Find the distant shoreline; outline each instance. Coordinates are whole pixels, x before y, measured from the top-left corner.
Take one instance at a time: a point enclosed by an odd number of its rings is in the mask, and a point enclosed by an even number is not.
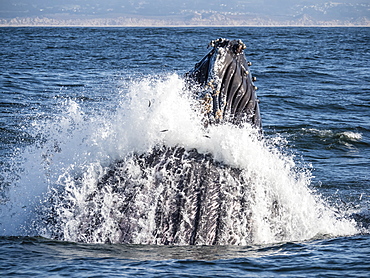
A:
[[[0,18],[0,27],[155,27],[159,28],[163,27],[188,27],[192,28],[201,27],[370,27],[370,20],[366,17],[358,18],[350,20],[341,19],[325,20],[319,20],[308,16],[304,16],[297,18],[282,19],[263,17],[233,17],[211,18],[195,17],[187,18],[174,16],[172,17],[143,17],[132,15],[109,17],[65,17],[52,15],[44,17],[28,17]]]

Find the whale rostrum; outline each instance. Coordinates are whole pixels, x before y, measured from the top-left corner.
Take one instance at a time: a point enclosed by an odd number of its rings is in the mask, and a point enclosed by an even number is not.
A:
[[[257,128],[261,128],[261,120],[259,106],[259,101],[256,94],[257,87],[252,83],[257,79],[252,76],[249,67],[253,64],[247,61],[244,53],[245,45],[241,40],[229,40],[221,38],[213,41],[208,45],[211,49],[207,55],[199,62],[195,66],[186,76],[190,83],[194,83],[199,86],[196,91],[197,96],[202,103],[204,113],[208,115],[208,123],[219,123],[225,121],[231,122],[238,125],[242,122],[247,122]]]

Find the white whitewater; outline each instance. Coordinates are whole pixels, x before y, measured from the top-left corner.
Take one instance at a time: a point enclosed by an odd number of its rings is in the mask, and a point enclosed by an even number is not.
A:
[[[183,80],[174,73],[165,77],[150,78],[130,83],[128,89],[121,93],[118,106],[114,109],[102,109],[97,115],[84,110],[80,104],[72,100],[63,101],[60,113],[46,119],[35,121],[30,132],[34,133],[37,143],[19,152],[14,161],[18,176],[9,187],[6,195],[7,201],[1,205],[0,235],[38,235],[49,237],[59,234],[62,240],[90,242],[120,242],[121,235],[119,220],[123,212],[119,210],[124,198],[107,186],[98,188],[99,181],[107,172],[111,163],[124,159],[130,179],[143,179],[140,170],[130,158],[131,153],[143,154],[151,150],[154,146],[163,145],[170,147],[180,146],[188,150],[197,149],[199,153],[210,153],[216,161],[240,169],[243,179],[249,181],[248,189],[243,188],[243,184],[227,181],[228,173],[222,173],[224,180],[223,187],[232,188],[233,195],[225,199],[224,210],[224,225],[233,237],[232,244],[255,244],[288,241],[300,241],[322,236],[335,236],[358,234],[355,222],[346,218],[327,204],[322,198],[310,189],[311,175],[310,171],[297,166],[293,155],[283,152],[284,140],[278,137],[259,139],[258,132],[247,126],[242,128],[227,124],[203,127],[201,116],[194,113],[195,102],[188,97],[190,93],[183,91]],[[136,206],[146,211],[145,217],[134,220],[141,228],[133,236],[133,243],[158,243],[154,238],[154,201],[160,199],[163,204],[163,211],[167,210],[162,194],[163,188],[154,188],[152,181],[156,174],[166,175],[165,171],[153,174],[153,168],[148,168],[145,180],[138,181],[143,185],[143,190],[135,193]],[[243,197],[248,203],[248,211],[242,211],[231,201]],[[92,213],[98,214],[99,225],[92,225],[86,221]],[[90,201],[96,194],[100,194],[98,203]],[[207,239],[199,239],[199,243],[208,244]],[[226,237],[220,243],[231,244]],[[89,234],[85,235],[81,230],[90,230]],[[183,243],[179,232],[179,244]],[[185,225],[187,216],[183,215]],[[50,195],[53,199],[51,208]],[[274,208],[278,203],[279,209]]]

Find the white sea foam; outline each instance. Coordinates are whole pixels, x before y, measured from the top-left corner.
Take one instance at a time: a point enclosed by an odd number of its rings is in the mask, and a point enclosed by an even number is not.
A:
[[[101,215],[102,224],[94,237],[85,239],[78,237],[80,226],[87,225],[78,214],[91,204],[86,202],[87,197],[96,192],[98,180],[106,173],[108,165],[117,160],[123,159],[133,152],[144,153],[156,145],[181,146],[187,149],[195,148],[201,153],[211,153],[216,160],[240,169],[244,178],[251,181],[248,199],[251,205],[247,220],[251,222],[253,236],[251,243],[240,237],[236,244],[267,243],[280,241],[305,240],[321,235],[337,236],[354,234],[358,232],[353,221],[347,220],[310,190],[311,175],[309,170],[298,170],[293,156],[282,153],[276,140],[260,139],[257,131],[247,125],[241,128],[229,124],[208,126],[205,130],[200,115],[194,112],[195,103],[183,89],[183,80],[175,74],[160,79],[150,78],[131,83],[128,90],[121,94],[118,107],[115,111],[103,111],[98,115],[92,115],[82,109],[79,103],[71,100],[63,102],[64,111],[48,120],[35,122],[31,130],[41,139],[39,143],[25,149],[18,158],[22,171],[18,180],[8,188],[8,201],[1,209],[1,235],[18,235],[39,234],[51,237],[50,225],[46,228],[39,216],[47,200],[48,192],[63,192],[58,202],[59,207],[54,207],[56,220],[56,229],[62,230],[64,240],[80,240],[88,242],[118,242],[120,236],[117,221],[121,212],[116,209],[121,197],[106,189],[101,204],[95,204]],[[145,243],[152,232],[154,216],[139,220],[146,228],[136,235],[136,243]],[[144,190],[136,199],[149,209],[147,194],[159,194],[160,190],[148,192]],[[236,222],[230,223],[230,232],[245,234],[241,219],[237,227],[233,226]],[[132,179],[139,178],[134,163],[128,172]],[[279,204],[279,209],[275,215],[270,214],[276,200]],[[151,184],[149,178],[142,184]]]
[[[339,132],[335,132],[331,130],[327,130],[327,129],[322,130],[311,128],[309,129],[302,129],[305,131],[309,133],[311,133],[323,138],[334,138],[343,139],[351,141],[358,141],[362,139],[362,134],[358,132],[347,131]]]
[[[353,132],[345,131],[347,132],[343,132],[339,134],[342,137],[344,137],[354,141],[358,141],[362,139],[362,134],[357,132]]]

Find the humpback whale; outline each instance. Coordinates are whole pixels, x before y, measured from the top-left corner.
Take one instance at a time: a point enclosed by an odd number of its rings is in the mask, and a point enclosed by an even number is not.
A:
[[[209,245],[222,244],[237,244],[248,241],[253,235],[250,222],[250,205],[249,178],[242,174],[243,170],[225,164],[215,160],[211,154],[201,153],[196,149],[186,149],[180,146],[172,147],[161,145],[144,154],[133,153],[124,159],[113,163],[97,183],[95,191],[90,193],[84,201],[84,208],[74,213],[79,214],[78,241],[93,242],[107,225],[102,223],[109,217],[112,236],[107,236],[106,241],[133,244],[205,244]],[[245,44],[239,40],[216,39],[209,44],[210,50],[185,76],[187,87],[191,88],[194,97],[200,104],[205,126],[230,123],[238,126],[247,123],[258,130],[262,128],[259,106],[250,66],[244,54]],[[65,229],[53,230],[53,238],[64,238]],[[116,207],[114,214],[105,205],[108,201]],[[57,225],[51,211],[49,222]],[[233,223],[232,232],[230,230],[229,223]],[[74,204],[65,204],[69,209]]]

